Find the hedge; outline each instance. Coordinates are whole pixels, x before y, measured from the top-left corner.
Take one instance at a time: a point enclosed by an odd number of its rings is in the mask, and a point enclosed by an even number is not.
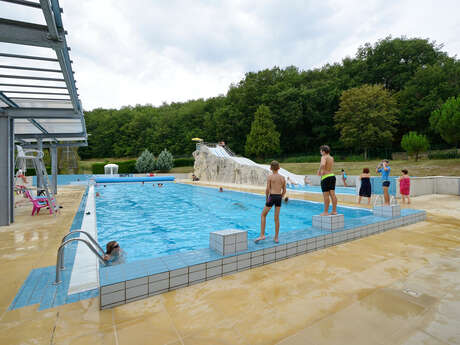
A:
[[[136,160],[127,160],[129,161],[114,162],[110,162],[119,166],[118,173],[120,174],[137,173],[135,166]],[[191,158],[178,158],[174,159],[174,167],[194,166],[194,157]],[[92,174],[104,174],[104,167],[108,162],[106,163],[96,163],[92,164]]]
[[[431,159],[453,159],[460,158],[460,154],[456,151],[458,150],[452,150],[454,151],[440,152],[429,152],[428,154],[428,158]]]
[[[114,162],[111,164],[116,164],[119,166],[118,171],[119,174],[121,174],[136,173],[135,166],[136,160],[127,160],[129,161]],[[104,166],[109,163],[95,163],[93,164],[92,165],[92,173],[95,174],[104,174]]]
[[[25,174],[25,176],[34,176],[36,175],[35,168],[27,168]],[[49,166],[46,167],[47,173],[49,175],[51,175],[51,167]],[[17,173],[17,170],[16,171]]]
[[[194,158],[192,157],[190,158],[175,158],[174,161],[174,167],[180,167],[189,166],[193,166],[194,164]]]

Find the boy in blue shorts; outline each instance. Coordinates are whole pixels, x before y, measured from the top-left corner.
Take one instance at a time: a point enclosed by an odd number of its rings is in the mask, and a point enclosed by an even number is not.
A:
[[[390,201],[389,192],[390,181],[389,177],[390,175],[391,169],[389,165],[389,161],[387,160],[383,160],[377,167],[376,172],[382,174],[382,186],[384,197],[384,205],[390,205]]]

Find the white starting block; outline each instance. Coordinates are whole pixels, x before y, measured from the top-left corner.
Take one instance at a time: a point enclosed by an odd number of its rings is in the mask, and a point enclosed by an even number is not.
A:
[[[325,216],[315,215],[312,218],[312,223],[313,227],[323,230],[327,230],[332,231],[340,230],[344,228],[344,215],[342,214],[339,214],[335,215],[329,215]]]
[[[401,212],[400,205],[386,205],[382,206],[375,206],[373,209],[373,215],[376,216],[390,218],[395,217],[399,217]]]
[[[212,232],[210,234],[210,248],[218,252],[219,254],[224,255],[234,254],[248,249],[247,230],[228,229]]]

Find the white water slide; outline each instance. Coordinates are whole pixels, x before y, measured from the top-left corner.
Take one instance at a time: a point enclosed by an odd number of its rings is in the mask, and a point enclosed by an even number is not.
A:
[[[270,166],[268,165],[259,164],[249,159],[244,157],[240,157],[232,156],[224,147],[220,146],[214,147],[207,147],[211,152],[218,157],[224,158],[226,159],[230,159],[242,165],[257,166],[270,171]],[[304,185],[304,175],[297,175],[290,172],[280,167],[279,174],[283,176],[287,179],[288,178],[295,184]]]

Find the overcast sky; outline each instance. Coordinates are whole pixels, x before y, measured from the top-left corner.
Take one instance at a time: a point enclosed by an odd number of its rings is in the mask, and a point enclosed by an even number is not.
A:
[[[115,107],[148,103],[159,105],[163,102],[184,101],[201,97],[206,98],[226,93],[230,84],[240,81],[246,72],[268,68],[294,65],[303,70],[322,66],[327,63],[340,62],[345,56],[354,56],[358,47],[367,42],[374,42],[389,35],[428,38],[442,44],[450,56],[460,55],[460,36],[457,1],[404,1],[370,0],[275,1],[203,0],[186,1],[174,0],[165,1],[145,0],[59,0],[64,12],[63,16],[64,26],[69,32],[67,39],[81,99],[86,110],[98,107]],[[5,5],[0,10],[12,19],[29,19],[35,9],[18,13],[16,5]]]

